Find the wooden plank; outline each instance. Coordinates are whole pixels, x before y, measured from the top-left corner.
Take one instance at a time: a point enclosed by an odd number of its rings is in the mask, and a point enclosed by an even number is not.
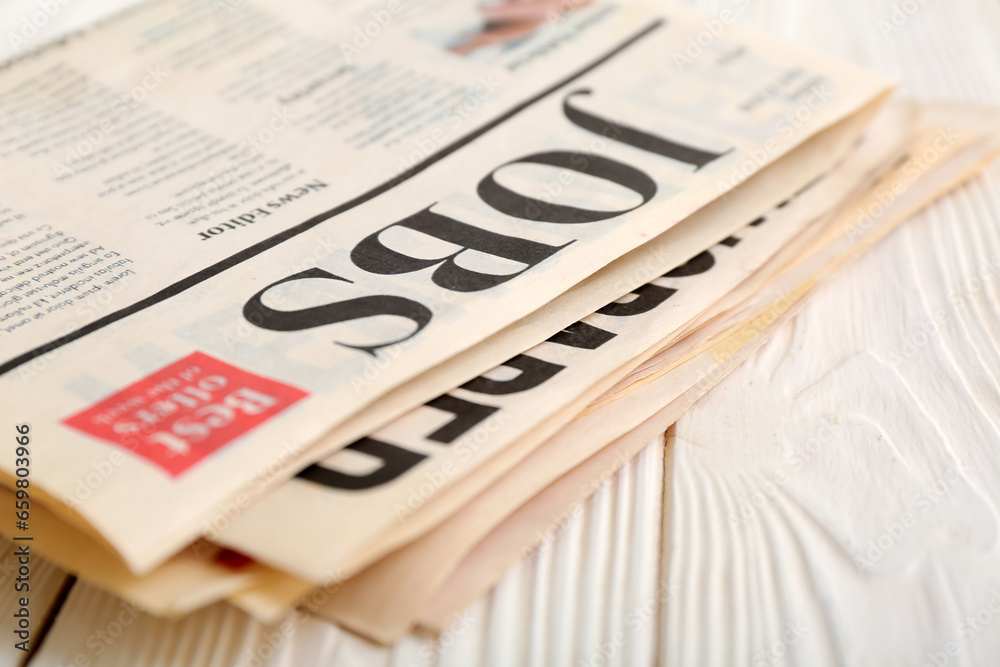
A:
[[[1000,327],[1000,283],[995,274],[973,289],[967,282],[980,267],[1000,268],[1000,167],[912,221],[823,289],[794,323],[679,422],[671,470],[666,561],[667,613],[633,627],[628,613],[646,608],[657,581],[662,459],[655,443],[600,492],[543,547],[519,565],[436,644],[413,636],[389,652],[313,619],[303,619],[269,652],[274,629],[262,627],[237,611],[215,606],[183,620],[165,621],[141,615],[114,643],[95,638],[126,610],[121,601],[82,585],[75,586],[33,665],[66,665],[105,646],[97,664],[144,665],[269,665],[628,665],[663,664],[916,665],[947,659],[949,664],[989,664],[1000,646],[1000,620],[983,625],[953,656],[944,652],[961,626],[990,606],[992,585],[1000,586],[996,541],[1000,357],[995,344]],[[918,97],[949,97],[1000,104],[1000,5],[992,1],[793,0],[700,0],[689,3],[709,13],[732,9],[740,21],[807,47],[874,67],[904,82],[903,91]],[[920,518],[868,568],[855,561],[908,511]],[[915,499],[962,463],[961,479],[924,513]],[[35,3],[5,4],[0,17],[17,23]],[[771,497],[763,486],[783,469],[787,480]],[[629,633],[620,647],[612,640],[618,631]],[[932,328],[939,307],[949,316]],[[86,3],[87,11],[99,14],[99,3]],[[801,447],[819,448],[806,460]],[[919,9],[894,16],[902,5]],[[950,301],[953,289],[965,300]]]
[[[677,425],[667,534],[665,540],[666,579],[681,588],[664,616],[661,645],[667,664],[908,665],[992,664],[1000,651],[1000,622],[989,623],[1000,611],[1000,558],[997,554],[1000,427],[1000,235],[1000,165],[911,221],[821,290],[790,326],[687,413]],[[990,63],[1000,58],[1000,41],[981,26],[1000,24],[997,4],[971,1],[959,3],[910,3],[918,8],[892,22],[893,3],[823,3],[826,31],[841,29],[835,14],[854,17],[852,32],[838,34],[845,50],[863,57],[863,62],[905,80],[905,89],[916,95],[1000,103],[1000,80]],[[823,39],[803,24],[798,40]]]

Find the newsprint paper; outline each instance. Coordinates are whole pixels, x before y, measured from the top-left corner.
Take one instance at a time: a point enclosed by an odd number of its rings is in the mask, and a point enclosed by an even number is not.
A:
[[[412,11],[404,4],[154,0],[39,52],[23,55],[0,69],[0,387],[4,422],[28,423],[47,454],[33,459],[32,483],[62,517],[106,541],[138,575],[149,571],[198,537],[206,519],[260,472],[293,451],[287,474],[310,463],[307,446],[390,391],[520,320],[608,264],[664,233],[751,174],[884,95],[887,85],[875,75],[785,48],[732,27],[698,59],[677,59],[703,19],[676,8],[596,2],[554,18],[506,45],[468,34],[455,2]],[[362,40],[353,28],[370,13],[381,27]],[[2,459],[0,471],[13,487],[14,461]],[[534,345],[559,332],[555,330],[538,329]],[[374,378],[358,379],[390,354]],[[470,378],[490,368],[468,368]]]

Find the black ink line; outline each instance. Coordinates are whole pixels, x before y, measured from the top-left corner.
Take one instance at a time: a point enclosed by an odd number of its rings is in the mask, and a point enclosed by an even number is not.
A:
[[[32,658],[40,649],[48,635],[57,616],[61,613],[69,595],[77,580],[74,575],[67,575],[67,577],[53,601],[48,613],[44,616],[41,624],[35,632],[35,637],[29,647],[28,660],[27,664],[32,664]]]
[[[458,140],[393,178],[340,205],[270,237],[164,288],[132,305],[109,314],[65,335],[22,354],[0,365],[0,377],[37,357],[70,343],[98,330],[177,295],[324,222],[382,194],[416,175],[554,92],[598,67],[665,24],[665,19],[658,19],[600,58],[529,99],[519,104],[475,131]]]

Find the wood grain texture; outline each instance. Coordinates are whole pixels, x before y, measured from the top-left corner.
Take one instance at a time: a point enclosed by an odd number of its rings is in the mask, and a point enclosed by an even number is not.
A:
[[[438,643],[415,635],[388,651],[314,619],[299,617],[287,629],[262,627],[238,611],[218,605],[176,622],[139,615],[111,642],[96,638],[130,613],[121,601],[82,584],[75,585],[32,666],[69,665],[81,655],[100,665],[392,666],[615,665],[990,665],[1000,653],[1000,603],[1000,559],[997,555],[1000,446],[1000,166],[915,218],[822,289],[790,326],[679,420],[665,485],[661,447],[654,442],[487,596],[472,606]],[[751,0],[744,2],[700,0],[689,3],[712,15],[730,8],[741,22],[809,48],[877,69],[901,81],[903,93],[922,98],[953,98],[1000,105],[1000,5],[992,0]],[[54,36],[128,4],[131,0],[69,3],[48,28]],[[37,5],[31,0],[0,4],[0,35],[8,35]],[[660,531],[664,486],[670,502],[664,532]]]
[[[0,537],[0,618],[11,619],[22,610],[18,600],[23,596],[29,597],[30,640],[27,645],[30,650],[26,653],[15,647],[14,643],[22,640],[11,633],[8,640],[0,644],[0,665],[15,667],[26,664],[30,654],[35,651],[47,625],[53,618],[71,581],[67,574],[33,552],[28,564],[30,572],[26,583],[20,569],[22,562],[17,550],[26,547],[31,550],[31,543],[26,541],[16,542]],[[14,626],[12,621],[7,627],[13,630]],[[25,583],[31,588],[28,592],[24,588]]]
[[[989,665],[1000,655],[1000,586],[1000,556],[997,552],[1000,444],[999,294],[1000,290],[1000,169],[995,164],[987,173],[915,218],[817,293],[795,321],[684,416],[677,424],[665,550],[666,580],[679,587],[662,620],[661,644],[666,665]],[[811,3],[809,19],[790,23],[758,16],[763,25],[795,41],[823,47],[897,77],[912,95],[1000,103],[1000,81],[992,64],[1000,59],[1000,8],[994,3],[926,3],[893,24],[893,3]]]
[[[544,667],[603,664],[601,655],[610,653],[618,664],[653,664],[657,647],[658,611],[670,593],[658,591],[663,470],[663,446],[658,440],[601,487],[581,511],[572,513],[558,530],[507,575],[491,594],[470,607],[437,641],[411,635],[391,650],[376,646],[338,628],[305,615],[295,615],[283,624],[266,628],[230,606],[218,604],[177,620],[163,620],[138,612],[119,599],[84,584],[75,584],[40,652],[31,660],[31,667],[62,667],[82,658],[91,664],[121,667],[285,667],[309,665],[344,665],[368,667],[448,667],[525,665]]]

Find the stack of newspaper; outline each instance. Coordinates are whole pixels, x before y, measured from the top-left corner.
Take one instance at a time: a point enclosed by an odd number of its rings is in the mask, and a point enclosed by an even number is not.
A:
[[[7,445],[0,456],[0,501],[8,507],[0,532],[16,545],[154,614],[177,615],[223,601],[271,623],[299,608],[386,644],[417,628],[440,631],[614,472],[762,343],[837,269],[933,199],[980,170],[1000,149],[997,113],[968,105],[901,102],[883,78],[736,28],[731,11],[708,17],[657,2],[534,1],[483,5],[456,1],[152,0],[55,45],[19,56],[0,70],[0,388]]]

